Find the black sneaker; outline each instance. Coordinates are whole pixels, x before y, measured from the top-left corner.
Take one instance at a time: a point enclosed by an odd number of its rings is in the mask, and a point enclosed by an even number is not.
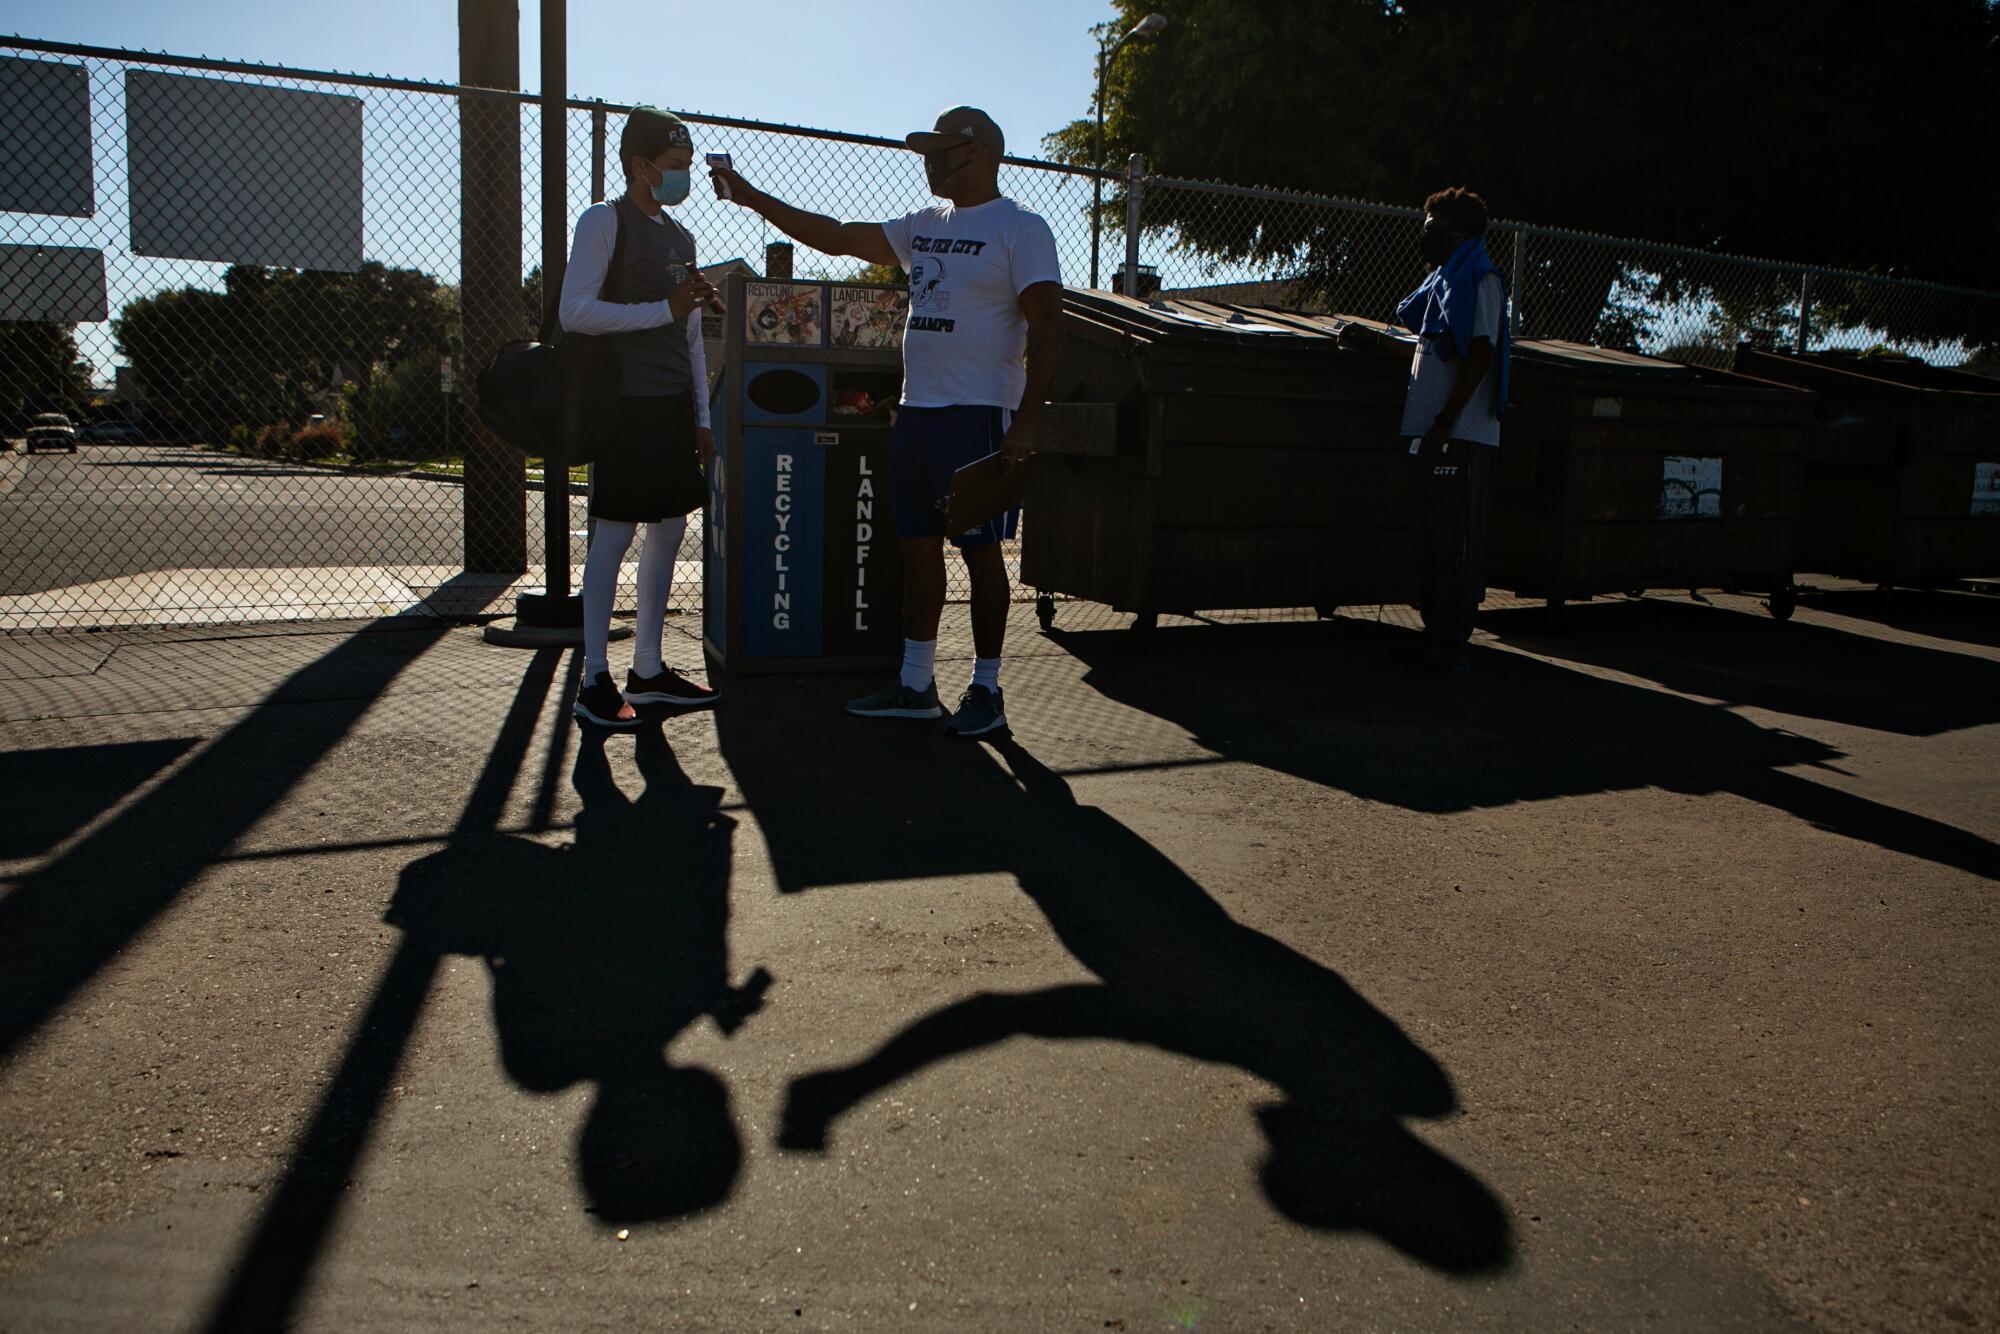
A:
[[[634,671],[628,671],[623,697],[631,704],[652,704],[661,703],[687,707],[698,707],[712,704],[719,698],[719,692],[693,681],[670,668],[663,667],[659,673],[650,677],[641,677]]]
[[[975,684],[965,690],[954,713],[944,727],[947,734],[966,737],[981,736],[1007,727],[1002,692],[997,688],[989,688]]]
[[[607,728],[628,729],[637,726],[639,719],[636,712],[615,687],[609,673],[598,673],[592,681],[580,687],[573,709],[578,718]]]
[[[846,711],[857,716],[870,717],[921,719],[933,719],[943,716],[943,711],[934,681],[921,692],[902,685],[900,680],[872,694],[846,702]]]

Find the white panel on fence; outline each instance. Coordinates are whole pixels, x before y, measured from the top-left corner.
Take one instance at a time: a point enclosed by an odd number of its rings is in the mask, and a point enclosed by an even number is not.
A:
[[[81,217],[94,215],[88,73],[83,65],[0,56],[0,142],[7,146],[0,158],[0,210]]]
[[[1659,513],[1661,518],[1713,518],[1721,515],[1722,458],[1668,457],[1663,460],[1663,477]]]
[[[139,255],[348,272],[358,269],[363,259],[363,155],[362,102],[357,98],[134,69],[126,74],[131,247]]]
[[[1976,516],[1987,515],[2000,516],[2000,462],[1976,462],[1970,514]]]
[[[103,322],[108,316],[105,260],[101,251],[93,248],[41,246],[0,245],[0,321]]]

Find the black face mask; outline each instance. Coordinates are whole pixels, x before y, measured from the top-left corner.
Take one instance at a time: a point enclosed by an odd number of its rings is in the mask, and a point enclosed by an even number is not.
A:
[[[951,176],[971,160],[970,155],[955,163],[951,161],[952,155],[959,151],[959,145],[923,155],[928,186],[933,194],[942,197]]]
[[[1460,243],[1447,224],[1434,217],[1426,220],[1420,233],[1419,248],[1423,259],[1430,265],[1440,266],[1450,258]]]

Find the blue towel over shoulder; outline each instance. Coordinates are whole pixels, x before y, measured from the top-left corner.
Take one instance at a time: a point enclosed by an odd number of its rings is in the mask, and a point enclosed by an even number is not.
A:
[[[1483,237],[1474,237],[1462,242],[1445,262],[1397,306],[1397,319],[1402,325],[1432,343],[1448,359],[1465,356],[1468,351],[1478,289],[1486,275],[1499,273],[1485,249]],[[1494,416],[1504,416],[1508,393],[1510,338],[1508,322],[1503,304],[1496,355]]]

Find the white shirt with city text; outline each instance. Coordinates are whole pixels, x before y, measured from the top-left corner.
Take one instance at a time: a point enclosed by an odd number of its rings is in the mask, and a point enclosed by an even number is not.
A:
[[[1043,218],[1004,196],[966,209],[944,202],[881,224],[890,244],[910,280],[910,305],[905,327],[903,406],[987,405],[1017,410],[1025,389],[1026,320],[1019,305],[1019,294],[1035,283],[1061,281],[1053,233]]]

